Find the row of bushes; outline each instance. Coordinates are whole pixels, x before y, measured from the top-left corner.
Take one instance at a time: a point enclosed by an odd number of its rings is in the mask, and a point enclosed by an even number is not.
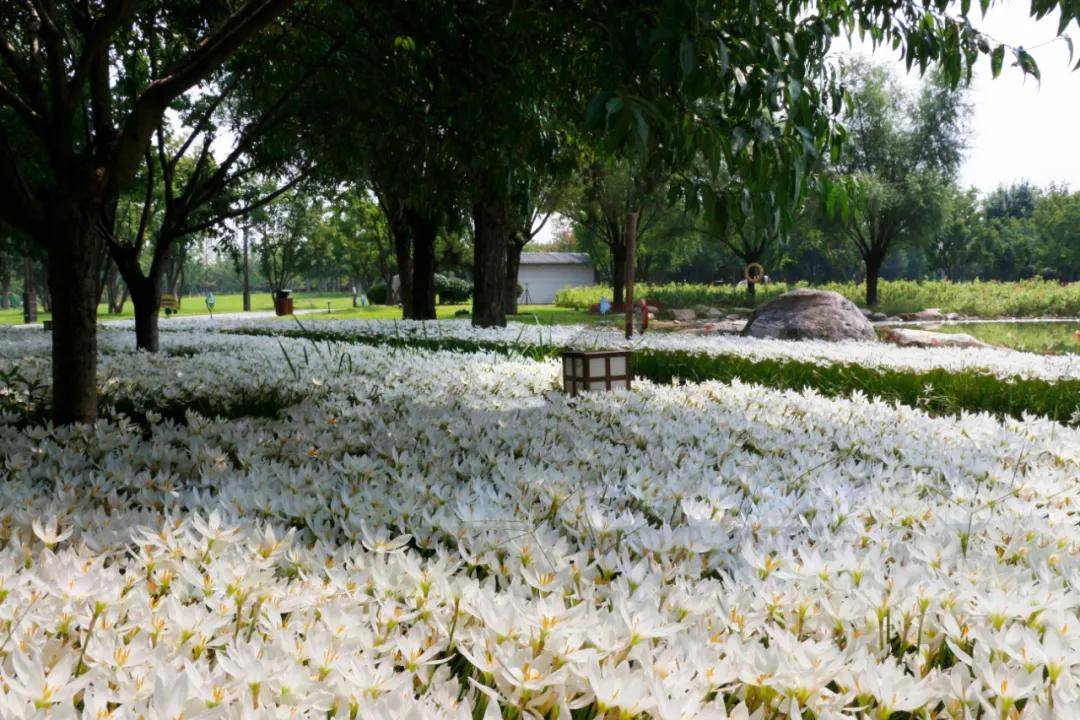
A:
[[[683,351],[638,349],[632,355],[633,375],[660,383],[740,380],[773,388],[799,390],[809,387],[827,396],[845,397],[857,392],[888,401],[920,408],[934,415],[952,415],[962,412],[986,412],[1020,419],[1026,414],[1044,416],[1063,423],[1077,423],[1080,419],[1080,379],[1051,382],[1045,380],[1016,378],[1009,381],[975,371],[952,372],[939,369],[921,372],[875,369],[853,364],[826,365],[778,359],[752,359],[736,355],[713,355]],[[326,329],[243,328],[232,331],[239,334],[282,335],[309,339],[316,342],[343,341],[392,347],[465,352],[489,351],[510,355],[521,355],[538,360],[556,357],[564,350],[558,345],[469,340],[443,337],[417,338],[377,336]]]
[[[473,286],[470,282],[456,277],[437,274],[435,278],[435,293],[439,304],[460,304],[468,302],[472,295]],[[367,297],[372,303],[380,305],[387,304],[388,294],[385,283],[379,282],[371,286],[367,293]]]
[[[1007,317],[1080,317],[1080,283],[1063,284],[1039,279],[1031,279],[1018,282],[986,282],[912,281],[880,281],[878,310],[891,315],[934,307],[968,316],[992,318]],[[668,307],[683,308],[701,304],[718,307],[744,307],[751,303],[744,288],[727,285],[674,283],[661,285],[639,284],[634,296]],[[600,301],[601,297],[611,298],[611,288],[604,286],[564,288],[556,294],[556,305],[586,310]],[[857,283],[831,283],[815,287],[838,292],[860,305],[864,305],[865,286]],[[804,284],[774,283],[757,287],[756,300],[761,303]]]

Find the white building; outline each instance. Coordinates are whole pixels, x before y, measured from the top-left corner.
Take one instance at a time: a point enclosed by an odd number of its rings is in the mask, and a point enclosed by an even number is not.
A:
[[[523,289],[519,302],[523,304],[550,304],[554,302],[556,292],[565,287],[587,286],[595,284],[595,267],[586,253],[546,252],[522,252],[518,280]]]

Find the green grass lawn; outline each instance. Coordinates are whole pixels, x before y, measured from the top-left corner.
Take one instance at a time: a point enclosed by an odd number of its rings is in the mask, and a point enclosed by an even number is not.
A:
[[[401,308],[393,306],[370,306],[352,309],[352,298],[350,293],[310,294],[299,293],[293,295],[295,311],[304,310],[324,311],[300,316],[305,319],[401,319]],[[599,318],[579,310],[548,305],[528,305],[521,306],[519,315],[511,316],[513,320],[546,324],[568,324],[596,322]],[[242,312],[242,294],[223,294],[216,296],[214,314]],[[184,316],[208,315],[203,297],[188,296],[182,299],[179,315]],[[273,311],[273,297],[268,293],[252,294],[252,311]],[[122,314],[109,314],[105,305],[100,305],[98,315],[101,320],[130,318],[134,316],[133,305],[128,301]],[[467,304],[437,306],[438,319],[452,319],[459,310],[470,310],[471,306]],[[0,325],[22,323],[22,309],[0,310]],[[50,319],[50,313],[38,312],[38,322]]]
[[[538,322],[543,325],[594,323],[599,321],[598,317],[579,310],[549,305],[524,305],[519,307],[519,313],[508,317],[512,320],[522,322]],[[357,308],[348,308],[330,313],[317,313],[301,316],[301,321],[326,319],[330,320],[341,319],[373,319],[388,320],[401,319],[401,308],[393,306],[375,306]],[[459,311],[471,311],[471,305],[466,304],[436,306],[436,315],[439,320],[454,319]]]
[[[294,310],[309,309],[326,309],[329,302],[332,309],[339,310],[351,307],[351,293],[307,294],[294,294]],[[234,313],[242,311],[242,295],[237,293],[217,295],[214,313]],[[182,299],[179,315],[184,316],[208,315],[203,296],[187,296]],[[274,309],[272,294],[264,293],[252,293],[251,299],[252,311],[270,311]],[[109,314],[105,305],[100,305],[98,311],[99,319],[113,319],[130,318],[134,316],[133,306],[129,300],[124,307],[124,312],[120,314]],[[0,324],[22,324],[22,309],[12,309],[0,311]],[[50,313],[38,312],[38,321],[50,319]]]
[[[1044,353],[1069,353],[1080,354],[1080,323],[1058,322],[1031,322],[1029,323],[977,323],[948,325],[932,328],[936,331],[954,333],[967,333],[989,344],[1011,348],[1027,352]]]

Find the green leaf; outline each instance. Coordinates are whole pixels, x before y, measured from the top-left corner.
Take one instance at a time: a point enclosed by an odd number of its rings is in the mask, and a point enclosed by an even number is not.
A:
[[[1031,75],[1035,77],[1037,81],[1041,81],[1041,73],[1035,60],[1026,50],[1019,48],[1015,52],[1018,64],[1025,75]]]
[[[732,137],[731,141],[732,149],[732,154],[737,155],[749,143],[750,135],[744,127],[735,127],[732,131]]]
[[[802,92],[802,84],[796,79],[791,79],[788,83],[788,87],[790,95],[790,102],[793,104],[797,102]]]
[[[609,125],[612,117],[620,112],[624,104],[622,99],[617,96],[613,96],[605,103],[605,125]]]
[[[991,58],[991,68],[993,77],[997,78],[1000,74],[1002,67],[1005,49],[1004,45],[999,45],[992,51]]]
[[[586,124],[590,127],[597,127],[605,121],[605,109],[607,104],[614,94],[610,91],[602,91],[597,93],[593,96],[588,104],[586,111]]]
[[[635,122],[636,131],[643,148],[647,145],[649,134],[649,127],[640,108],[633,106],[632,112]]]
[[[680,45],[679,55],[683,78],[687,78],[693,71],[695,67],[695,58],[694,43],[691,37],[685,36]]]

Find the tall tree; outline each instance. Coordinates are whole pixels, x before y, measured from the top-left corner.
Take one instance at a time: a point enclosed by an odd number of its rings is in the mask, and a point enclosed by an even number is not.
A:
[[[173,100],[208,77],[222,62],[290,5],[293,0],[249,0],[231,13],[225,3],[184,3],[169,20],[178,57],[153,77],[124,63],[125,45],[138,30],[137,12],[147,6],[131,0],[103,0],[75,3],[35,2],[8,2],[0,6],[0,104],[0,217],[27,232],[47,252],[53,312],[53,404],[56,423],[89,422],[97,418],[96,367],[99,227],[111,235],[118,194],[134,180],[151,138]],[[10,140],[16,135],[33,137],[33,144],[15,151]],[[122,87],[124,101],[119,104],[116,89]]]
[[[641,180],[637,164],[627,160],[612,160],[605,163],[595,162],[582,180],[582,186],[560,206],[561,212],[571,219],[575,232],[586,245],[597,242],[606,247],[610,255],[610,269],[614,305],[619,308],[623,305],[627,257],[627,219],[631,213],[637,216],[637,237],[640,245],[649,240],[654,228],[662,226],[666,216],[679,211],[671,210],[667,192],[648,185]]]
[[[954,187],[948,187],[944,202],[943,221],[935,231],[928,249],[931,268],[941,272],[948,280],[958,280],[971,275],[972,266],[976,262],[981,250],[979,240],[981,218],[977,202],[977,192],[973,189],[962,191]]]
[[[866,305],[877,305],[877,291],[881,268],[889,253],[900,243],[917,244],[927,243],[942,220],[947,190],[961,162],[970,108],[963,94],[935,74],[916,97],[907,92],[887,67],[856,59],[844,63],[843,76],[849,88],[850,101],[845,108],[844,118],[848,133],[834,167],[841,181],[851,188],[850,196],[837,199],[834,194],[828,201],[845,205],[839,214],[842,233],[856,246],[865,265]]]
[[[312,256],[307,246],[318,226],[322,209],[319,203],[300,190],[294,190],[265,207],[255,218],[260,223],[256,225],[257,251],[263,273],[274,293],[289,289],[292,281],[310,267]]]

